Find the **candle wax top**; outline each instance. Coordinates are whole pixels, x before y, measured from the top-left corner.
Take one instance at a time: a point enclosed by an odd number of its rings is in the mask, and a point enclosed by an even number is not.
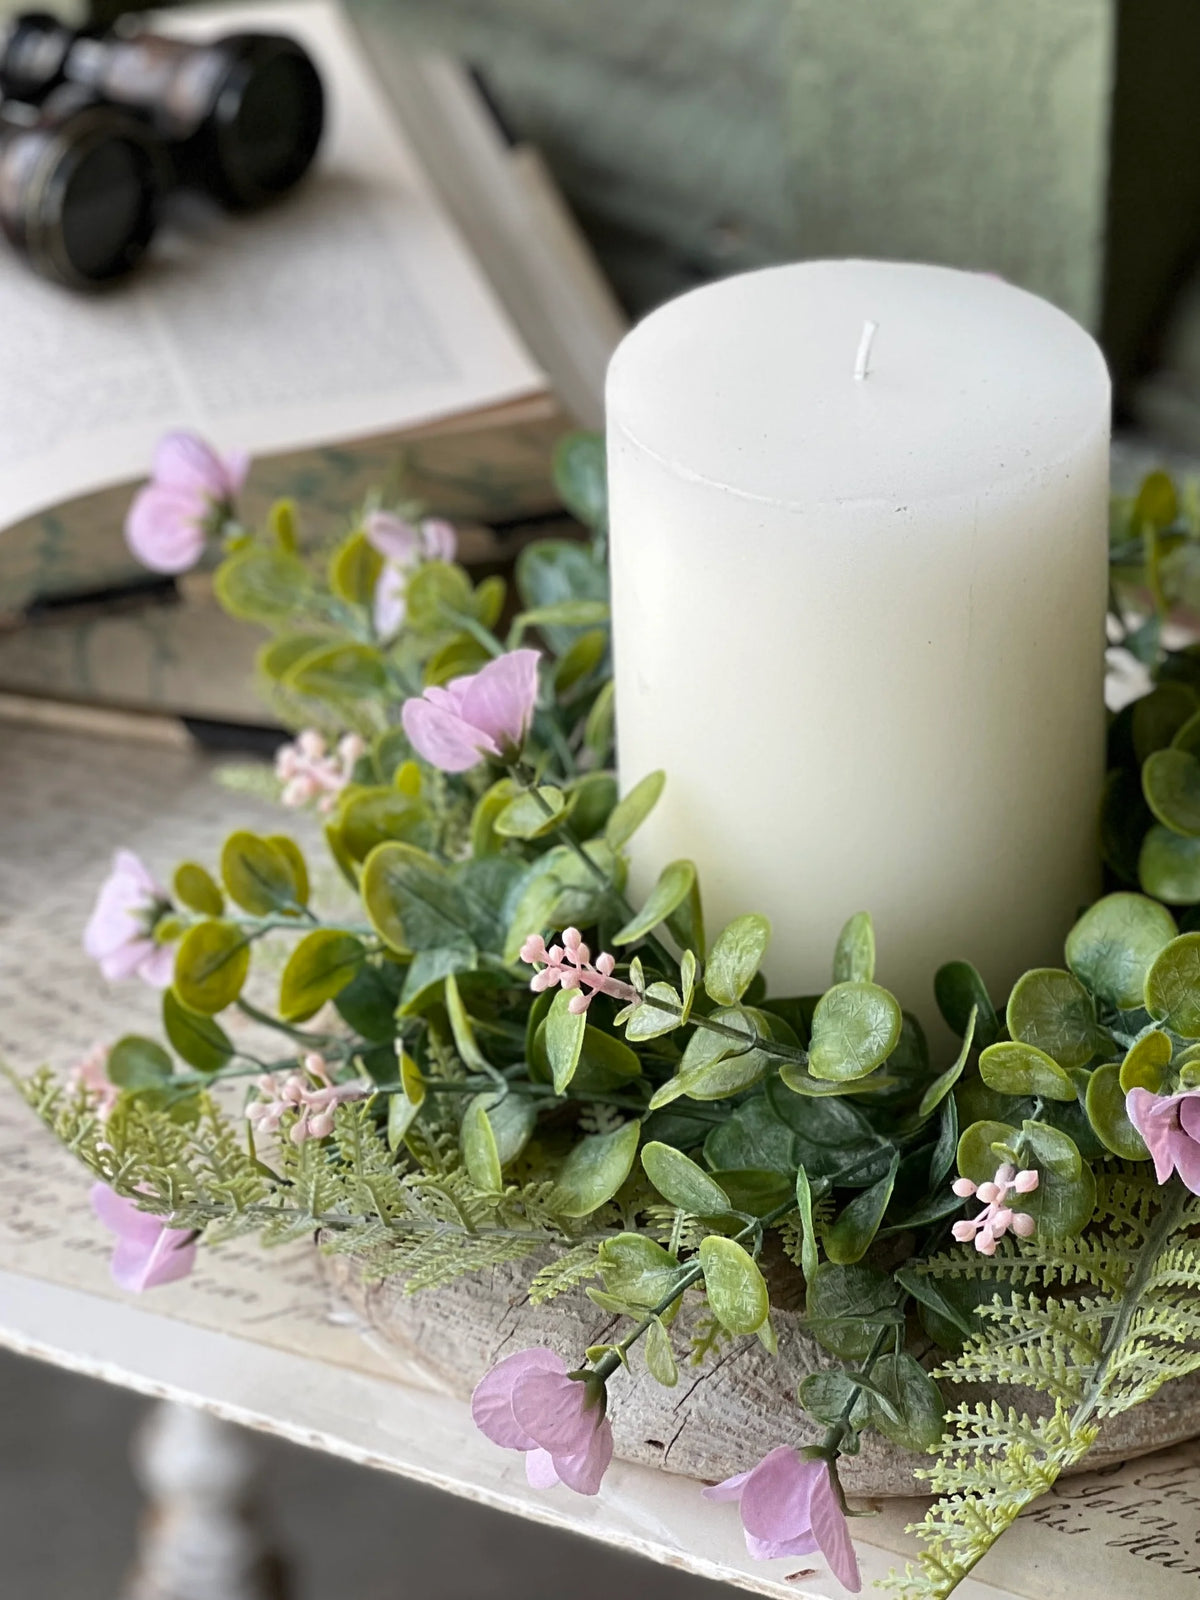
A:
[[[832,502],[879,502],[900,507],[924,500],[1017,488],[1069,464],[1072,454],[1108,429],[1109,378],[1097,344],[1079,325],[1048,302],[989,275],[904,263],[833,261],[791,265],[735,276],[690,292],[655,311],[626,337],[610,364],[607,393],[609,424],[684,478],[707,482],[748,498],[800,508]],[[854,376],[866,323],[875,323],[865,378]]]

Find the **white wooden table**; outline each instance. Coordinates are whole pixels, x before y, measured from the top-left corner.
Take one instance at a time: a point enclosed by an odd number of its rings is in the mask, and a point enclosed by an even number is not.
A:
[[[707,1505],[693,1481],[616,1462],[595,1499],[528,1489],[520,1456],[492,1446],[474,1431],[466,1404],[371,1340],[331,1302],[311,1246],[290,1246],[265,1257],[249,1241],[205,1251],[195,1276],[138,1298],[121,1294],[108,1275],[109,1238],[89,1214],[86,1174],[35,1122],[15,1093],[0,1082],[0,1346],[447,1491],[531,1520],[583,1534],[662,1563],[773,1597],[834,1597],[836,1581],[800,1561],[757,1564],[746,1556],[734,1508]],[[128,843],[161,872],[182,856],[212,860],[232,818],[253,827],[257,804],[212,788],[207,760],[163,741],[106,741],[0,723],[0,904],[8,921],[0,937],[0,1056],[24,1071],[44,1060],[67,1066],[96,1041],[155,1024],[157,997],[136,984],[107,988],[80,952],[77,937],[110,849]],[[969,1600],[1195,1600],[1200,1576],[1200,1447],[1193,1445],[1063,1487],[1004,1541],[958,1593]],[[238,1484],[237,1450],[176,1423],[149,1475],[162,1495],[176,1476],[194,1508],[206,1492],[205,1465],[188,1454],[224,1449],[227,1477]],[[918,1502],[889,1502],[856,1526],[866,1592],[911,1547],[902,1529],[923,1509]],[[137,1600],[193,1600],[194,1593],[160,1587],[130,1590]],[[223,1600],[260,1600],[262,1585],[237,1593],[228,1585],[207,1591]]]

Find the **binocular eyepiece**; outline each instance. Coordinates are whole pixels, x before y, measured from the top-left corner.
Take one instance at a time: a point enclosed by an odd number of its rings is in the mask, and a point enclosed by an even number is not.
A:
[[[257,208],[294,186],[309,168],[320,142],[325,107],[321,79],[301,45],[283,35],[243,32],[200,43],[148,34],[100,37],[65,27],[47,14],[29,13],[15,19],[0,47],[0,229],[38,272],[74,287],[89,286],[133,268],[154,235],[166,196],[175,188],[201,192],[230,210]]]

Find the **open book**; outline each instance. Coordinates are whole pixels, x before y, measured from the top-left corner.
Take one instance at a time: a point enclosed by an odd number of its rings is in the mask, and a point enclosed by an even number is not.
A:
[[[122,524],[132,485],[145,476],[154,443],[169,428],[193,428],[222,448],[245,448],[256,459],[243,507],[251,518],[281,494],[295,494],[315,532],[340,521],[365,489],[408,469],[404,487],[421,497],[436,482],[438,510],[455,518],[510,521],[554,506],[547,470],[550,444],[571,418],[590,425],[599,420],[604,366],[622,328],[620,313],[533,152],[509,149],[465,69],[438,56],[381,62],[387,88],[368,66],[368,51],[333,0],[267,2],[171,12],[155,25],[192,37],[255,28],[290,32],[308,47],[324,78],[328,107],[325,139],[313,171],[291,196],[259,215],[185,215],[163,230],[139,274],[99,296],[79,297],[34,277],[11,253],[0,253],[0,315],[6,355],[0,366],[0,620],[0,686],[222,714],[230,694],[191,708],[177,694],[152,692],[144,663],[126,684],[109,659],[80,677],[78,630],[62,607],[145,578],[124,548]],[[173,661],[188,653],[174,612],[168,627]],[[43,614],[39,627],[23,626],[32,610]],[[86,620],[93,635],[104,614]]]

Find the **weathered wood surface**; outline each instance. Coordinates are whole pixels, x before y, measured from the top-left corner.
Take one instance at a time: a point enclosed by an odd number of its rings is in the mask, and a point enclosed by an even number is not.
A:
[[[798,1325],[799,1274],[787,1269],[769,1273],[779,1354],[772,1358],[755,1339],[732,1340],[697,1369],[683,1359],[705,1313],[702,1298],[689,1295],[670,1331],[681,1371],[678,1386],[666,1390],[649,1377],[639,1356],[613,1384],[610,1413],[618,1457],[702,1480],[716,1480],[748,1468],[773,1446],[783,1443],[799,1447],[816,1441],[823,1431],[808,1421],[795,1401],[796,1385],[809,1373],[831,1362]],[[496,1361],[529,1345],[549,1345],[569,1360],[580,1359],[585,1349],[611,1337],[618,1321],[577,1291],[539,1307],[529,1303],[526,1287],[538,1263],[519,1263],[463,1278],[444,1289],[406,1296],[396,1281],[365,1285],[354,1262],[326,1256],[326,1271],[340,1293],[381,1338],[421,1364],[463,1398]],[[1085,1465],[1090,1470],[1200,1435],[1200,1374],[1165,1387],[1153,1400],[1106,1424]],[[867,1433],[858,1456],[846,1458],[839,1467],[848,1491],[861,1496],[909,1495],[926,1492],[913,1474],[924,1458],[899,1449],[875,1433]],[[996,1397],[1030,1410],[1028,1395],[996,1390]],[[991,1398],[981,1390],[964,1387],[953,1392],[954,1401]]]

